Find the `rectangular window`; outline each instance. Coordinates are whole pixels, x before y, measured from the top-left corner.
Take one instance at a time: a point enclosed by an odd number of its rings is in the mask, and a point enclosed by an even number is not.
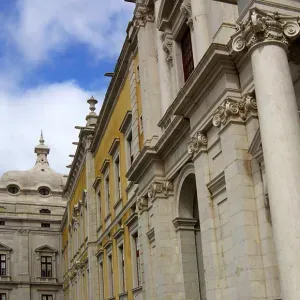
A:
[[[138,234],[137,232],[133,235],[132,236],[134,256],[133,258],[134,268],[134,277],[136,285],[136,287],[140,286],[141,284],[141,278],[140,259],[140,255],[138,238]]]
[[[106,205],[106,214],[108,215],[110,212],[110,194],[109,179],[109,175],[107,175],[105,179],[105,189]]]
[[[185,82],[189,77],[191,73],[192,73],[194,69],[194,65],[193,54],[191,38],[190,29],[187,29],[187,30],[183,36],[181,42],[182,60],[183,64],[184,76]]]
[[[0,276],[6,276],[7,272],[6,257],[6,255],[5,254],[1,254],[0,257]]]
[[[42,256],[41,259],[41,277],[47,278],[51,278],[52,276],[52,257],[50,256]]]
[[[41,227],[44,228],[50,228],[50,223],[41,223]]]
[[[0,225],[3,226],[5,225],[5,221],[1,220],[0,221]]]
[[[119,252],[118,250],[119,267],[119,268],[120,290],[121,292],[125,292],[126,283],[125,282],[125,267],[124,252],[123,245],[120,245],[118,248]]]
[[[100,285],[100,300],[104,300],[104,283],[103,268],[103,262],[100,262],[99,275],[100,279],[99,277]]]
[[[113,285],[113,268],[112,255],[108,255],[108,271],[109,287],[109,296],[112,297],[113,295],[114,286]]]
[[[100,190],[99,190],[96,195],[97,195],[97,202],[99,213],[99,214],[97,213],[98,222],[98,226],[102,225],[101,224],[101,195]]]
[[[42,296],[41,300],[53,300],[53,296],[51,295],[42,295]]]
[[[0,300],[7,300],[7,298],[6,293],[0,293]]]
[[[130,132],[126,139],[127,143],[127,149],[129,166],[130,168],[132,164],[134,159],[132,145],[132,132]]]
[[[116,201],[120,200],[121,198],[121,186],[120,169],[120,161],[119,156],[118,156],[115,161],[115,180],[116,196]]]

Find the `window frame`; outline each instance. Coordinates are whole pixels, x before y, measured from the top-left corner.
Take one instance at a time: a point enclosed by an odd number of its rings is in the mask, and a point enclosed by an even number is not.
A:
[[[52,256],[47,255],[42,255],[41,258],[41,278],[53,278],[53,261]],[[45,266],[45,275],[47,276],[43,276],[43,265]],[[50,270],[48,270],[48,266],[50,266]],[[50,276],[49,277],[48,272],[50,272]],[[50,259],[50,262],[48,262],[48,259]],[[45,260],[43,263],[43,259],[45,259]]]
[[[110,217],[111,211],[110,213],[111,207],[110,201],[111,199],[110,182],[110,177],[109,170],[107,170],[104,176],[104,185],[105,203],[105,207],[106,219],[109,215]]]
[[[133,277],[134,288],[136,288],[142,286],[142,276],[140,260],[140,252],[138,230],[134,230],[136,231],[132,232],[130,237],[131,243],[131,252],[133,268],[132,267]],[[137,257],[137,253],[139,250],[139,254]]]
[[[100,300],[104,300],[105,298],[105,286],[104,277],[104,273],[103,256],[99,261],[99,294]]]
[[[114,293],[114,280],[113,257],[112,251],[110,250],[107,254],[107,264],[108,282],[108,292],[109,298],[113,297]]]
[[[125,254],[124,243],[122,240],[117,246],[118,259],[119,283],[119,289],[120,293],[125,293],[126,291],[126,273]]]
[[[8,293],[6,292],[2,292],[1,290],[0,295],[0,300],[8,300]],[[4,296],[4,298],[1,297]]]
[[[180,40],[180,44],[182,57],[182,63],[184,78],[185,82],[186,82],[194,70],[195,69],[194,56],[193,49],[192,36],[191,29],[188,27],[183,34]]]
[[[42,294],[41,296],[41,300],[54,300],[54,298],[52,294]]]
[[[8,276],[7,273],[8,273],[7,270],[7,255],[3,253],[0,253],[0,277],[4,277]],[[4,263],[4,268],[2,268],[2,264]],[[4,273],[2,273],[3,271],[4,269]],[[3,258],[4,256],[4,260]]]

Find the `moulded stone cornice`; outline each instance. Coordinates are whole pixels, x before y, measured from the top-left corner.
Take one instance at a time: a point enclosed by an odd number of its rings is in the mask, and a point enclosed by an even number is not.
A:
[[[199,104],[204,97],[202,96],[209,92],[215,85],[217,80],[226,74],[237,74],[236,68],[233,59],[230,55],[226,46],[212,43],[195,69],[177,95],[173,103],[173,114],[189,117],[189,113]]]
[[[124,229],[125,228],[121,227],[114,233],[113,237],[114,239],[119,240],[124,234]]]
[[[139,27],[143,27],[145,26],[147,22],[154,22],[155,19],[154,12],[153,8],[143,4],[137,4],[134,13],[134,21],[133,19],[134,26]]]
[[[152,183],[148,189],[148,195],[149,199],[153,200],[154,199],[158,196],[162,197],[160,196],[166,197],[170,194],[173,193],[174,189],[173,183],[170,181],[156,181]]]
[[[258,129],[251,143],[249,148],[248,153],[252,155],[252,157],[258,161],[258,162],[262,163],[263,161],[263,152],[261,138],[260,129]]]
[[[189,142],[188,143],[188,153],[191,154],[195,155],[196,154],[200,151],[206,149],[208,142],[206,135],[202,132],[201,131],[197,131],[191,138]]]
[[[92,186],[93,186],[94,189],[97,189],[98,188],[101,181],[101,176],[97,176],[94,181]]]
[[[181,0],[169,1],[171,0],[162,0],[162,2],[159,9],[157,18],[156,23],[158,29],[162,31],[164,31],[166,27],[171,27],[172,20],[174,20],[174,17],[176,13],[180,13],[180,10]]]
[[[211,180],[207,185],[208,188],[210,192],[212,197],[214,197],[218,194],[226,189],[225,175],[224,172],[221,172],[221,173]]]
[[[257,112],[257,105],[256,100],[252,94],[245,94],[242,99],[237,100],[232,98],[227,98],[217,109],[213,115],[212,122],[214,126],[218,127],[222,125],[224,126],[228,121],[231,117],[240,119],[244,122],[252,111]]]
[[[120,143],[120,139],[118,137],[114,139],[112,144],[108,152],[110,154],[108,155],[114,156],[119,147]]]
[[[238,24],[237,32],[232,37],[232,48],[235,52],[239,52],[245,49],[251,51],[262,44],[270,43],[273,44],[278,44],[286,48],[292,40],[299,36],[300,30],[300,24],[299,17],[289,16],[284,16],[278,13],[271,13],[254,7],[250,9],[248,19],[246,22]]]
[[[109,159],[105,159],[102,164],[101,168],[100,169],[100,173],[103,174],[104,174],[109,166],[109,162],[110,163]]]
[[[197,220],[196,219],[184,218],[176,218],[172,221],[175,227],[175,231],[183,230],[184,231],[193,231],[195,230],[195,226],[197,222]]]
[[[127,111],[127,112],[123,120],[119,129],[119,131],[124,134],[125,134],[125,133],[129,126],[131,121],[132,121],[132,113],[131,111]]]

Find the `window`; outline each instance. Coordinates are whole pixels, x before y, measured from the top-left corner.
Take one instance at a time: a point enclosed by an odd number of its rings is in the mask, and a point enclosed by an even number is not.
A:
[[[0,257],[0,276],[5,276],[7,275],[7,271],[6,256],[5,254],[1,254]]]
[[[115,178],[116,194],[116,199],[117,201],[121,199],[121,186],[120,169],[120,161],[119,156],[118,156],[115,161]]]
[[[132,164],[134,159],[132,145],[132,132],[130,132],[129,135],[128,134],[126,141],[127,139],[127,152],[128,154],[129,168]]]
[[[187,80],[194,69],[194,64],[193,55],[191,38],[190,29],[187,29],[187,30],[183,36],[181,41],[182,59],[183,64],[184,76],[185,81]]]
[[[0,293],[0,300],[7,300],[7,298],[6,293]]]
[[[112,254],[108,255],[108,272],[109,288],[109,296],[112,297],[113,295],[114,286],[113,285],[113,268],[112,255],[110,255]]]
[[[125,291],[126,284],[125,283],[125,268],[124,253],[123,244],[118,247],[119,268],[119,272],[120,272],[119,276],[120,280],[120,291],[123,292]]]
[[[143,133],[143,118],[144,117],[140,116],[140,133]]]
[[[134,258],[133,256],[134,270],[134,277],[136,285],[136,287],[141,285],[141,279],[140,260],[140,256],[138,238],[138,234],[137,232],[133,235],[132,236],[133,246],[133,250]]]
[[[41,223],[41,227],[44,228],[50,228],[50,223]]]
[[[42,299],[40,300],[53,300],[53,296],[51,295],[42,295]]]
[[[39,194],[43,196],[48,196],[50,193],[50,189],[45,187],[41,187],[43,188],[39,188]]]
[[[105,179],[105,189],[106,205],[106,214],[108,215],[110,212],[110,195],[109,180],[109,175],[107,175]]]
[[[0,220],[0,225],[3,226],[5,225],[5,221],[4,220]]]
[[[7,188],[8,193],[14,195],[19,193],[20,189],[18,186],[14,185],[9,185]]]
[[[103,263],[101,260],[100,265],[99,273],[100,279],[99,277],[100,285],[100,300],[104,300],[104,284],[103,269]]]
[[[41,209],[40,212],[42,214],[49,214],[52,212],[48,209]]]
[[[42,256],[41,259],[41,277],[51,278],[52,276],[52,257],[48,256]]]

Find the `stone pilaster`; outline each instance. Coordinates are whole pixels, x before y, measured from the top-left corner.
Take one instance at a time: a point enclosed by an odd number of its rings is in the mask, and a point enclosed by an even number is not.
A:
[[[153,136],[160,136],[160,130],[157,125],[161,117],[161,98],[159,86],[160,86],[159,80],[157,60],[156,37],[156,30],[154,20],[154,12],[152,8],[141,4],[137,4],[135,12],[134,24],[139,28],[138,35],[139,63],[141,86],[142,110],[144,136],[144,140],[151,140]]]
[[[299,201],[300,187],[298,183],[300,176],[300,123],[294,88],[286,52],[291,41],[299,36],[300,31],[299,18],[262,11],[254,7],[250,12],[248,20],[244,23],[239,25],[239,29],[232,39],[232,47],[234,51],[239,52],[243,50],[248,50],[251,58],[260,125],[260,129],[266,170],[266,175],[274,236],[280,274],[282,298],[286,300],[296,299],[299,295],[300,262],[298,258],[300,245],[300,210]]]
[[[89,277],[88,281],[89,285],[88,289],[89,293],[89,300],[99,299],[99,290],[98,269],[98,265],[97,258],[95,255],[97,251],[97,243],[96,245],[97,237],[97,207],[95,191],[93,185],[95,178],[94,160],[93,155],[89,148],[92,139],[92,135],[86,137],[86,168],[87,200],[86,198],[87,210],[86,217],[88,218],[87,223],[88,229],[87,227],[88,243],[87,242],[88,249],[88,263],[89,271],[87,275]]]

